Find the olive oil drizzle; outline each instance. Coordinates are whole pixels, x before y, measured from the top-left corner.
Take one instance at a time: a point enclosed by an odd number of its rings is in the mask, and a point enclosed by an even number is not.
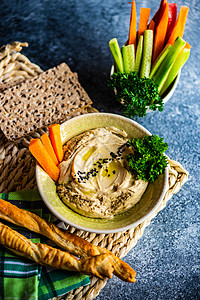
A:
[[[110,152],[110,154],[111,158],[102,158],[98,159],[93,165],[95,167],[90,170],[91,171],[86,172],[78,170],[77,175],[75,174],[72,176],[76,177],[78,182],[81,183],[85,183],[91,178],[96,176],[106,163],[110,162],[110,163],[115,160],[119,160],[118,161],[122,159],[122,155],[123,153],[126,149],[126,147],[130,147],[129,142],[127,142],[125,143],[119,147],[116,153],[112,152]],[[104,170],[107,172],[107,176],[110,177],[111,173],[110,175],[107,168]],[[112,173],[115,174],[116,174],[116,170],[113,170]]]

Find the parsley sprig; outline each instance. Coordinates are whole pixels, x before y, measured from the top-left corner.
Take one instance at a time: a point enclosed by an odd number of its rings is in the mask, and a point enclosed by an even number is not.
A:
[[[116,96],[117,100],[121,102],[122,98],[123,100],[124,114],[128,117],[132,118],[136,116],[142,117],[146,115],[147,107],[154,111],[157,109],[162,112],[164,105],[162,98],[159,95],[157,86],[153,80],[149,78],[140,78],[136,72],[135,72],[125,73],[117,72],[112,75],[108,82],[109,87],[116,91]]]
[[[142,139],[136,138],[129,142],[129,146],[133,147],[134,154],[129,154],[127,157],[130,169],[130,172],[137,173],[137,177],[145,181],[154,182],[159,176],[159,175],[164,173],[164,171],[168,164],[167,159],[164,153],[168,148],[168,144],[163,142],[163,138],[161,138],[157,135],[153,135],[151,136],[146,136]]]

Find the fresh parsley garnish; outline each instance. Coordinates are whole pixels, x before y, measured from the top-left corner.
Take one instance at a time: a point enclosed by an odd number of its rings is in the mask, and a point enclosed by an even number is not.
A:
[[[119,102],[123,99],[124,114],[128,117],[132,118],[136,116],[142,117],[146,115],[147,108],[148,108],[154,111],[157,109],[162,112],[164,105],[162,98],[159,95],[157,86],[153,80],[149,78],[140,78],[136,72],[125,73],[117,72],[112,75],[108,82],[109,87],[116,91],[116,97]]]
[[[167,159],[164,153],[168,148],[168,144],[163,142],[163,138],[161,138],[157,135],[150,136],[146,136],[142,139],[136,138],[129,142],[129,146],[133,148],[134,154],[128,154],[127,159],[129,164],[130,172],[137,173],[137,177],[145,181],[154,182],[159,176],[159,175],[163,173],[168,164]]]

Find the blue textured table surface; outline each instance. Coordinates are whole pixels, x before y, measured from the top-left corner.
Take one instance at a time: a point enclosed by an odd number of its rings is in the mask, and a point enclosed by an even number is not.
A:
[[[199,282],[199,180],[200,112],[199,102],[200,94],[200,49],[199,40],[200,18],[200,0],[177,0],[178,10],[182,4],[190,7],[184,34],[184,39],[192,45],[190,58],[182,70],[177,89],[165,106],[163,112],[152,112],[142,119],[134,119],[154,134],[159,134],[169,146],[167,153],[170,158],[179,162],[189,171],[189,180],[181,189],[168,203],[166,208],[162,210],[145,230],[144,234],[137,244],[124,259],[128,263],[137,271],[137,282],[133,284],[123,282],[115,277],[107,283],[96,299],[98,300],[119,299],[149,300],[158,299],[200,299]],[[108,43],[111,38],[116,37],[121,45],[127,40],[130,16],[130,6],[127,1],[117,0],[39,0],[13,1],[1,0],[0,19],[0,44],[2,45],[16,40],[29,42],[29,47],[24,52],[32,61],[40,65],[44,69],[48,69],[65,61],[73,71],[77,71],[81,83],[93,101],[96,108],[102,112],[110,112],[122,114],[120,105],[116,102],[112,93],[107,86],[107,81],[112,61]],[[141,7],[151,7],[151,17],[159,7],[159,1],[136,0],[137,16]]]

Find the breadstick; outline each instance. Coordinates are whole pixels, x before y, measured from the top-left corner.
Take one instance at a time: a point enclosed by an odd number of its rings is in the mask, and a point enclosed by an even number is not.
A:
[[[41,218],[37,215],[31,212],[21,209],[7,201],[0,199],[0,218],[8,221],[19,226],[24,227],[30,230],[43,235],[50,239],[65,250],[76,255],[84,257],[89,256],[94,256],[102,253],[106,253],[106,251],[101,252],[97,249],[101,247],[94,246],[85,240],[65,230],[60,228],[53,224]]]
[[[102,254],[106,254],[112,256],[112,264],[114,268],[114,274],[123,280],[127,281],[134,282],[136,273],[128,264],[124,262],[119,258],[115,256],[112,252],[99,246],[92,245],[92,244],[80,237],[65,230],[60,228],[53,224],[41,218],[35,214],[25,210],[23,210],[13,205],[7,201],[0,199],[0,218],[8,221],[19,226],[25,227],[30,230],[43,235],[50,239],[63,249],[71,253],[82,257],[95,256]]]
[[[75,258],[75,257],[67,252],[54,248],[44,244],[38,243],[34,243],[16,231],[1,223],[0,224],[0,243],[7,248],[13,252],[21,256],[25,257],[34,261],[42,265],[47,265],[56,268],[72,271],[77,271],[84,274],[90,275],[92,274],[102,279],[106,277],[112,278],[112,274],[114,270],[112,255],[106,254],[97,255],[97,256],[80,259]],[[134,282],[134,280],[131,281]]]
[[[0,243],[5,247],[17,254],[24,257],[31,259],[40,264],[49,265],[57,268],[61,266],[61,262],[63,264],[63,268],[66,268],[66,270],[75,271],[79,270],[78,264],[78,260],[67,252],[63,252],[59,255],[60,250],[38,243],[34,243],[16,231],[1,223],[0,224]]]

